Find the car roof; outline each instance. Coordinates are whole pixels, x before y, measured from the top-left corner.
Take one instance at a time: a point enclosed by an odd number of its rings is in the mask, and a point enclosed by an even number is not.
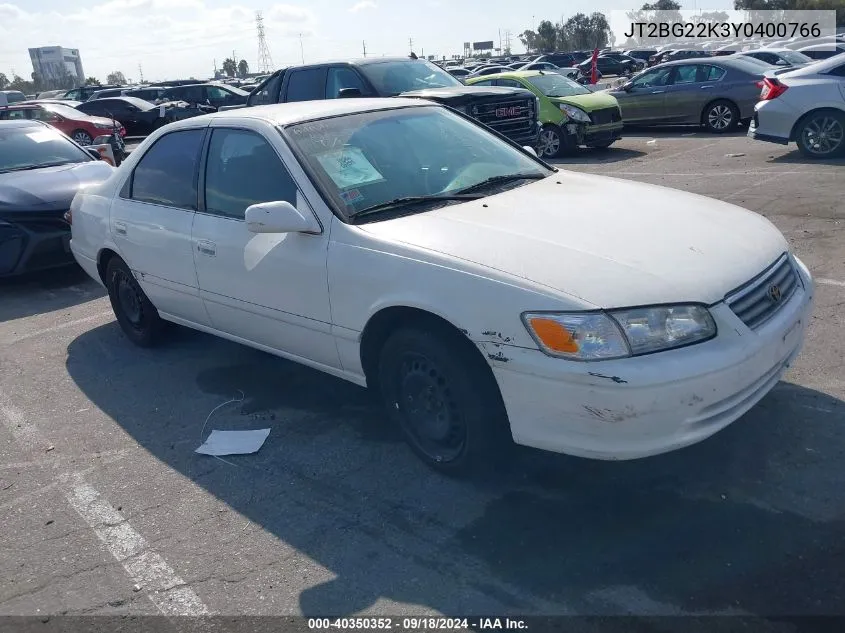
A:
[[[282,126],[330,117],[366,112],[391,110],[412,107],[439,107],[435,103],[419,99],[395,97],[389,99],[377,98],[336,99],[273,104],[225,111],[186,119],[169,124],[168,129],[187,127],[195,127],[197,123],[205,124],[211,119],[251,118],[264,120],[273,124]]]
[[[798,68],[782,74],[778,77],[793,77],[809,75],[814,75],[824,73],[845,64],[845,54],[839,54],[826,59],[807,64]]]

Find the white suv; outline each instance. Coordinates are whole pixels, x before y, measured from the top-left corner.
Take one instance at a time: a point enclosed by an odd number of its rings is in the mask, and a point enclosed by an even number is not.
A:
[[[761,100],[755,107],[755,113],[748,131],[749,136],[754,139],[784,144],[795,141],[803,154],[812,158],[831,158],[845,153],[845,53],[783,74],[767,73],[761,95]]]

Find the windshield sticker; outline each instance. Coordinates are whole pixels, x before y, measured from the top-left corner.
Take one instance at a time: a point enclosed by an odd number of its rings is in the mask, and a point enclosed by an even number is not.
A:
[[[358,147],[345,147],[338,150],[326,152],[317,156],[318,161],[337,187],[342,190],[361,185],[384,181],[384,178],[369,161]]]
[[[351,190],[340,192],[340,196],[346,205],[351,206],[362,201],[364,197],[358,189],[353,189]]]
[[[54,133],[45,130],[26,134],[27,137],[37,143],[47,142],[48,141],[55,140],[56,137]]]

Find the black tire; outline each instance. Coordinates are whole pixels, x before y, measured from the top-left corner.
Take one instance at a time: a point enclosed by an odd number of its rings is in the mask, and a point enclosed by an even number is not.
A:
[[[135,344],[141,347],[152,347],[157,343],[164,328],[165,323],[160,317],[156,309],[146,296],[126,264],[123,260],[116,256],[109,261],[106,271],[106,284],[111,304],[117,320],[125,335]]]
[[[805,156],[815,159],[821,159],[832,158],[845,155],[845,115],[835,110],[818,110],[805,116],[796,127],[795,138],[800,151]]]
[[[729,132],[735,130],[738,126],[740,114],[736,105],[730,101],[721,99],[709,103],[704,109],[702,113],[702,123],[708,132],[719,134]]]
[[[565,142],[560,129],[556,125],[548,124],[541,127],[538,151],[540,158],[547,159],[554,158],[559,156],[564,147]]]
[[[93,137],[84,130],[80,129],[72,132],[71,138],[78,144],[82,146],[90,146],[93,142]]]
[[[486,362],[461,335],[438,328],[409,327],[398,330],[389,337],[381,350],[378,373],[380,390],[389,418],[398,425],[411,448],[427,465],[447,475],[462,475],[486,473],[502,465],[513,443],[505,409],[494,378]]]

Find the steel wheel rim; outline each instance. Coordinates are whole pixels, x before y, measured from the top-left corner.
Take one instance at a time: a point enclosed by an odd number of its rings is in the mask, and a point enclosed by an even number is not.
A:
[[[836,118],[831,116],[813,118],[804,128],[802,135],[803,135],[804,143],[810,153],[821,156],[832,154],[838,150],[842,145],[845,134],[842,123]]]
[[[710,109],[708,116],[708,122],[712,128],[720,130],[726,129],[732,121],[733,115],[730,108],[725,105],[719,104]]]
[[[78,132],[73,135],[73,140],[77,142],[78,144],[83,145],[87,145],[91,143],[93,139],[87,133],[83,132]]]
[[[415,447],[433,461],[440,463],[448,463],[458,458],[464,450],[466,443],[466,427],[463,416],[446,379],[434,364],[425,355],[409,353],[403,356],[399,373],[397,405],[400,411],[401,424]]]
[[[544,156],[551,156],[559,151],[561,142],[560,137],[554,130],[543,130],[540,135],[541,147],[541,154]]]
[[[133,328],[140,329],[142,324],[144,315],[143,304],[141,297],[128,275],[123,271],[117,271],[114,276],[115,288],[118,302],[125,317]]]

